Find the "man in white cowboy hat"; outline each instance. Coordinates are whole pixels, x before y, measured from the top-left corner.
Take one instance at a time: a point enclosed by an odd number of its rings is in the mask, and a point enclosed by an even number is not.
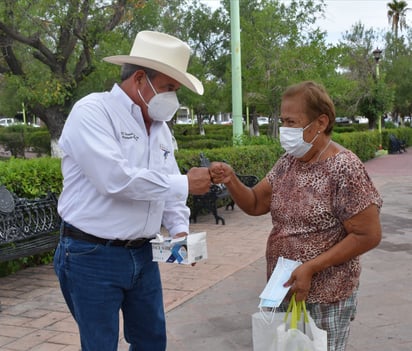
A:
[[[151,240],[163,225],[172,236],[188,235],[189,227],[189,208],[185,205],[188,194],[202,194],[208,192],[211,180],[207,168],[192,168],[185,176],[180,173],[173,152],[172,136],[165,122],[172,118],[179,106],[176,93],[182,84],[199,95],[203,94],[202,82],[187,72],[190,53],[189,46],[177,38],[158,32],[145,31],[138,33],[130,54],[108,57],[103,60],[122,66],[121,84],[115,84],[110,92],[93,93],[83,98],[75,104],[65,124],[59,143],[63,151],[62,168],[64,179],[63,190],[59,199],[58,210],[62,220],[61,239],[55,252],[54,265],[66,303],[79,327],[82,351],[117,351],[119,335],[119,310],[122,310],[125,338],[133,351],[164,351],[166,347],[166,335],[161,282],[157,263],[152,261]]]

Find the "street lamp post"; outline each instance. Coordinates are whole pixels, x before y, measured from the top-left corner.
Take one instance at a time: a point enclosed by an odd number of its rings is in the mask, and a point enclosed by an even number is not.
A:
[[[383,51],[378,48],[376,48],[372,53],[374,57],[376,65],[376,77],[377,83],[379,80],[379,63],[381,56],[382,52]],[[382,121],[382,116],[380,115],[378,115],[378,127],[380,142],[379,148],[381,149],[382,147],[382,136],[381,138],[382,132],[382,124],[381,119]]]

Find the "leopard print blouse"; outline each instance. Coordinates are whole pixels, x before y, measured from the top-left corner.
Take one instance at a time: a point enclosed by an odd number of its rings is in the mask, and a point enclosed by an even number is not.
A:
[[[340,241],[347,235],[343,226],[343,222],[365,209],[371,204],[375,204],[381,209],[382,200],[359,158],[352,151],[344,150],[322,161],[313,163],[306,163],[286,154],[280,158],[266,177],[272,187],[271,215],[273,227],[267,242],[266,254],[268,280],[279,256],[304,262],[313,258],[326,251]],[[308,303],[331,303],[348,298],[358,285],[361,268],[358,257],[343,264],[331,267],[313,276],[311,287],[307,300]]]

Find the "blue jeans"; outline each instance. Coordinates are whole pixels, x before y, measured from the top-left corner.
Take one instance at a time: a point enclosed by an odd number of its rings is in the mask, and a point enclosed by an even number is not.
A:
[[[68,306],[79,327],[82,351],[117,351],[119,335],[119,311],[122,310],[124,323],[124,335],[126,340],[130,345],[129,351],[166,351],[166,331],[161,282],[158,264],[152,261],[152,254],[150,242],[137,249],[101,245],[73,239],[69,237],[62,237],[56,249],[54,260],[54,269],[59,279],[62,292]]]

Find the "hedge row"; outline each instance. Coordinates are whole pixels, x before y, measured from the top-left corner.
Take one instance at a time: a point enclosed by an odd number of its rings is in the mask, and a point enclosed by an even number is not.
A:
[[[39,155],[50,155],[50,135],[47,128],[35,128],[35,127],[21,124],[23,125],[15,125],[7,127],[0,127],[0,145],[2,145],[5,151],[10,151],[11,155],[15,157],[24,157],[25,151],[29,150]]]
[[[253,174],[262,179],[283,152],[278,140],[261,137],[245,138],[246,146],[230,146],[218,148],[180,148],[176,152],[176,157],[179,167],[183,172],[195,166],[199,166],[199,155],[202,151],[211,161],[226,161],[240,174]],[[7,188],[22,197],[32,198],[37,197],[50,191],[60,194],[62,186],[62,177],[60,167],[60,159],[48,157],[41,157],[32,159],[19,159],[13,158],[0,162],[0,184],[4,184]],[[333,132],[332,139],[356,153],[363,162],[373,158],[380,143],[380,137],[378,131],[370,131],[366,132],[340,133]],[[412,145],[412,128],[398,128],[382,131],[382,144],[384,149],[388,149],[389,143],[389,134],[395,134],[397,138],[405,140],[407,145]],[[264,140],[265,144],[259,144]]]

